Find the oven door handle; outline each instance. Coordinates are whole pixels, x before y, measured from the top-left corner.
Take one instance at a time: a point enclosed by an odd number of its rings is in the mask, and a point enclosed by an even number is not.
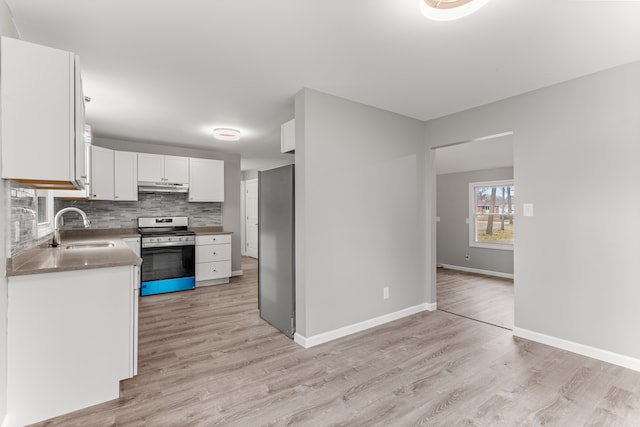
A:
[[[171,242],[165,242],[157,243],[159,242],[147,243],[142,242],[142,249],[146,249],[166,247],[185,246],[195,246],[195,242],[177,241],[173,241]]]

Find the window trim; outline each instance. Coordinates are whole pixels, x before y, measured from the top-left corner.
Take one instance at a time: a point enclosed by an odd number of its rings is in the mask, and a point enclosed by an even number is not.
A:
[[[469,247],[514,251],[514,245],[512,244],[476,242],[476,231],[476,211],[475,188],[478,187],[488,187],[515,186],[513,179],[508,179],[506,180],[501,180],[477,182],[469,182],[469,200],[468,211],[469,215],[467,219],[469,234]]]
[[[39,223],[37,213],[36,215],[37,235],[39,239],[49,234],[53,233],[54,229],[54,223],[53,225],[54,215],[54,199],[52,190],[36,190],[36,198],[41,197],[46,197],[47,203],[47,222]],[[38,206],[37,200],[35,205]]]

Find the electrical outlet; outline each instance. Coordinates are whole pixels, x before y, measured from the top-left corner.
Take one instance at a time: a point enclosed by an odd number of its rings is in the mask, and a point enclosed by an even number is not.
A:
[[[389,299],[389,289],[390,288],[387,287],[383,288],[383,299]]]
[[[465,254],[465,260],[468,260],[466,261],[470,260],[470,255],[469,254]]]

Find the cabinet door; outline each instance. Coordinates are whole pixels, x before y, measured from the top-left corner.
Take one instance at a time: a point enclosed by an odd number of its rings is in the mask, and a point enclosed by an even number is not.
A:
[[[203,263],[217,261],[231,261],[231,244],[222,244],[220,245],[196,245],[196,263]]]
[[[114,151],[114,167],[113,171],[114,181],[114,200],[121,201],[133,201],[138,200],[137,181],[137,172],[138,168],[137,157],[137,153],[132,152]]]
[[[189,202],[224,202],[224,162],[220,160],[216,160],[195,158],[189,158]]]
[[[164,156],[155,154],[138,153],[138,181],[149,182],[164,182]]]
[[[85,133],[85,112],[84,95],[81,76],[79,56],[75,56],[74,69],[75,84],[74,85],[75,100],[74,105],[75,112],[74,117],[74,138],[75,148],[74,152],[75,158],[75,174],[76,182],[84,188],[88,180],[88,168],[85,162],[85,143],[84,139]]]
[[[215,261],[213,262],[205,262],[196,264],[195,270],[196,282],[200,281],[225,278],[231,277],[232,272],[231,269],[231,261]]]
[[[91,152],[90,145],[86,143],[83,143],[83,155],[84,163],[86,166],[86,174],[87,176],[84,183],[85,184],[85,188],[81,190],[54,190],[54,198],[60,198],[68,200],[83,200],[90,199],[91,197],[89,181],[89,175]]]
[[[18,180],[54,181],[60,183],[66,182],[68,189],[73,189],[71,182],[75,180],[74,97],[74,55],[68,52],[2,36],[0,52],[1,56],[0,67],[2,124],[1,129],[2,151],[2,177]]]
[[[284,153],[291,152],[295,150],[295,119],[285,122],[281,127],[281,152]]]
[[[114,200],[114,155],[112,150],[106,148],[95,146],[91,146],[91,199],[98,200]]]
[[[189,182],[189,159],[185,157],[169,156],[164,156],[164,181],[170,183],[178,183],[185,184]]]

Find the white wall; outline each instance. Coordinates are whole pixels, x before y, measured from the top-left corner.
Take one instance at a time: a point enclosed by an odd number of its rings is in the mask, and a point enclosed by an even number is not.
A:
[[[10,234],[8,230],[9,204],[6,181],[0,179],[0,225],[0,265],[0,269],[2,273],[0,280],[0,422],[5,418],[6,414],[7,392],[7,314],[8,310],[7,301],[6,257],[10,250],[10,243],[7,238]],[[20,38],[16,28],[12,20],[11,14],[4,0],[0,0],[0,35],[16,38]]]
[[[640,355],[640,341],[637,336],[637,326],[640,322],[640,292],[637,263],[640,258],[640,234],[638,185],[640,178],[640,61],[620,67],[428,122],[425,126],[427,146],[433,147],[512,130],[514,134],[514,169],[518,195],[516,222],[516,249],[514,255],[515,281],[515,326],[520,329],[638,359]],[[535,216],[522,217],[522,203],[533,203]]]
[[[425,155],[423,122],[305,88],[296,97],[296,327],[298,334],[309,337],[428,302],[424,263],[426,258],[424,232],[425,228]],[[390,299],[383,300],[383,287],[390,287]]]
[[[242,171],[242,178],[245,182],[246,181],[254,179],[258,179],[258,170],[256,169],[252,170]]]
[[[241,225],[240,186],[241,176],[239,155],[223,153],[207,150],[202,150],[157,144],[111,139],[97,137],[93,139],[93,144],[116,150],[191,157],[196,157],[223,160],[225,164],[225,201],[222,206],[222,221],[225,230],[233,232],[232,241],[232,271],[242,271],[241,258]]]

